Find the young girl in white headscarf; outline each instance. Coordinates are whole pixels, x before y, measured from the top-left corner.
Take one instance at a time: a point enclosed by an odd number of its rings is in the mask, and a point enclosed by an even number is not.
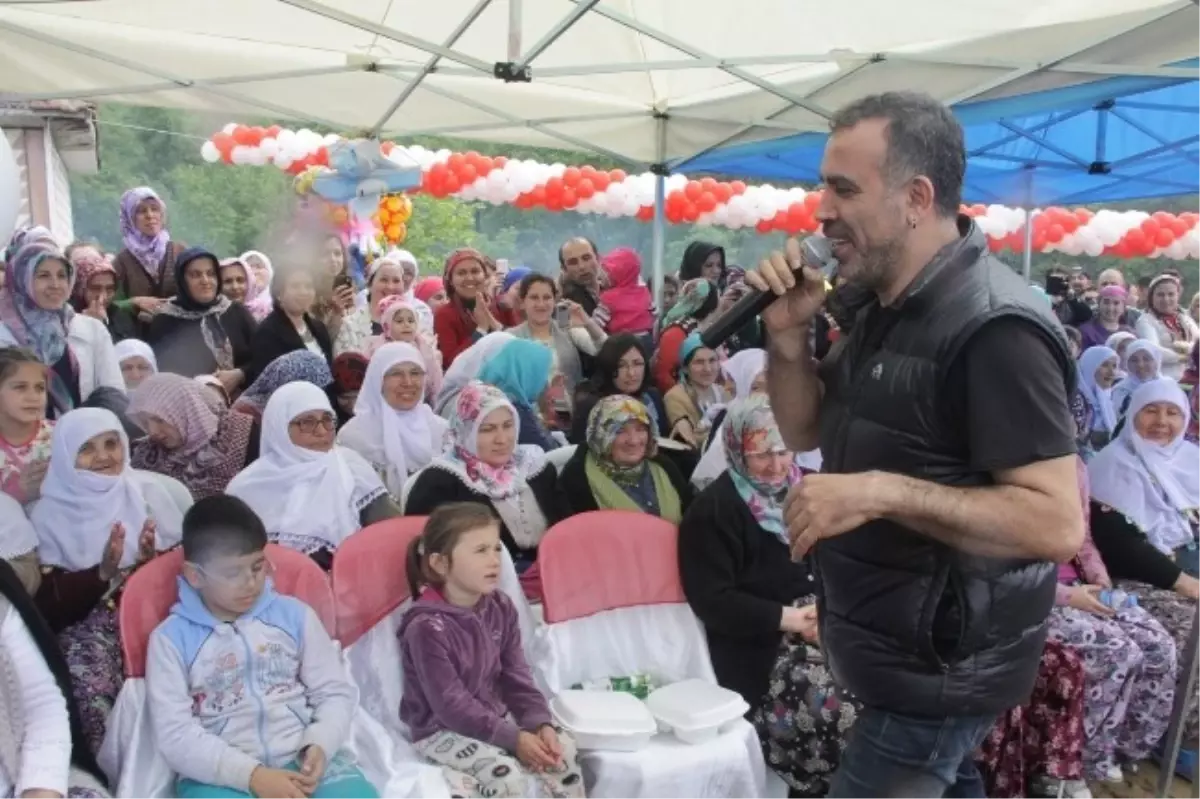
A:
[[[429,307],[418,300],[397,295],[385,298],[380,304],[380,324],[383,332],[368,339],[365,355],[370,359],[378,349],[391,342],[400,342],[412,345],[421,353],[425,373],[426,399],[432,400],[441,388],[443,373],[441,352],[437,349],[433,326],[433,313]]]
[[[160,476],[136,471],[130,465],[129,443],[120,421],[111,411],[85,407],[65,414],[55,426],[49,470],[42,486],[41,497],[29,514],[37,534],[43,577],[36,599],[40,610],[59,636],[75,685],[88,739],[95,751],[103,739],[106,722],[123,680],[115,599],[125,577],[136,566],[180,542],[184,509],[173,497]]]
[[[372,466],[353,450],[336,444],[334,434],[336,418],[326,392],[309,382],[292,382],[275,391],[267,403],[263,415],[259,458],[230,481],[226,493],[244,500],[263,520],[271,540],[309,555],[326,570],[332,565],[332,554],[344,539],[367,525],[400,514]]]
[[[445,435],[449,425],[425,403],[427,375],[423,356],[414,345],[398,342],[383,344],[372,356],[354,408],[354,416],[338,433],[338,443],[355,451],[375,467],[393,497],[400,498],[405,480],[427,465],[442,452]]]

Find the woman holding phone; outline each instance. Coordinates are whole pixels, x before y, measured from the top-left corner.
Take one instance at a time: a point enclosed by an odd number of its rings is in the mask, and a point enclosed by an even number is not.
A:
[[[576,386],[585,376],[585,361],[595,356],[607,338],[607,334],[586,313],[580,305],[569,300],[560,300],[556,283],[547,276],[535,273],[522,278],[517,293],[525,321],[509,330],[515,337],[534,341],[548,348],[552,355],[549,375],[550,387],[548,401],[553,416],[570,416],[572,398]]]

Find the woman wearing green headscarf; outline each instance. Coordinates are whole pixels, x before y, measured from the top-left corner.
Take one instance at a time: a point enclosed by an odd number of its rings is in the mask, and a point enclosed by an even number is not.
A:
[[[586,446],[580,446],[563,468],[559,478],[560,491],[566,498],[574,513],[601,510],[624,510],[649,513],[678,524],[692,497],[691,487],[672,462],[658,454],[652,420],[644,404],[628,395],[617,394],[604,397],[597,402],[588,418]]]
[[[516,408],[520,425],[519,444],[537,445],[547,452],[559,446],[550,436],[542,422],[539,407],[542,396],[549,384],[552,357],[550,351],[539,343],[526,339],[514,339],[503,346],[479,371],[478,381],[500,388]]]
[[[698,278],[686,282],[682,287],[677,301],[664,316],[653,362],[653,373],[656,386],[664,397],[676,384],[680,358],[680,348],[684,341],[718,306],[718,293],[714,285],[704,278]]]

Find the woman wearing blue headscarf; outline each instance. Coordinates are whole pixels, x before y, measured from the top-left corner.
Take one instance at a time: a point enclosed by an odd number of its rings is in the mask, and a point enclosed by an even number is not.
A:
[[[532,444],[548,452],[559,445],[552,439],[542,423],[538,409],[540,400],[549,384],[552,355],[547,348],[533,341],[524,339],[515,339],[502,347],[481,369],[478,375],[479,381],[500,388],[516,409],[520,426],[518,445]]]
[[[715,351],[703,345],[699,332],[693,332],[684,340],[679,350],[679,382],[664,395],[664,403],[671,437],[677,439],[695,449],[699,450],[705,442],[711,422],[708,410],[726,402],[728,398],[719,381],[721,371],[719,357]]]

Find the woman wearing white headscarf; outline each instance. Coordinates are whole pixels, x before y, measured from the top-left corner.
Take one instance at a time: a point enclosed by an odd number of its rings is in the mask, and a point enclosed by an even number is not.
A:
[[[372,523],[401,514],[373,469],[359,454],[334,442],[336,418],[326,392],[309,382],[294,382],[281,387],[270,397],[263,414],[259,458],[230,481],[225,493],[243,499],[263,520],[271,540],[309,555],[324,568],[330,568],[333,553],[345,538]]]
[[[1196,575],[1196,509],[1200,502],[1200,448],[1182,438],[1189,418],[1189,404],[1183,391],[1173,380],[1161,378],[1144,383],[1131,395],[1128,420],[1120,435],[1088,465],[1091,498],[1090,527],[1093,538],[1112,577],[1125,589],[1136,593],[1140,604],[1173,635],[1182,669],[1200,590]],[[1198,732],[1195,696],[1185,720],[1185,746],[1194,746]]]
[[[29,514],[37,534],[44,577],[36,598],[39,609],[59,635],[75,685],[89,743],[97,750],[103,739],[105,725],[122,682],[121,648],[113,599],[122,579],[137,565],[181,541],[183,509],[172,496],[163,477],[137,471],[130,466],[129,443],[120,421],[110,411],[85,407],[65,414],[55,427],[50,464],[39,499]]]
[[[256,321],[261,322],[271,311],[273,307],[273,300],[271,294],[272,279],[274,275],[273,266],[270,259],[264,254],[258,251],[250,250],[239,256],[237,260],[246,266],[252,286],[247,292],[246,306]]]
[[[1139,339],[1129,343],[1121,360],[1124,377],[1112,390],[1112,404],[1117,416],[1117,424],[1114,430],[1114,435],[1119,434],[1127,415],[1132,394],[1145,383],[1161,377],[1162,356],[1157,346],[1150,342]]]
[[[0,559],[5,560],[14,571],[29,594],[35,594],[40,584],[40,569],[37,557],[37,535],[22,506],[16,499],[0,492]]]
[[[158,372],[157,360],[152,348],[144,341],[134,338],[126,338],[114,345],[114,351],[121,370],[127,392],[131,392],[139,386],[144,379]]]
[[[1116,427],[1117,416],[1112,400],[1112,390],[1116,377],[1119,360],[1117,353],[1107,347],[1091,347],[1083,353],[1077,363],[1078,387],[1072,402],[1072,412],[1076,422],[1077,441],[1080,454],[1086,462],[1110,441]]]
[[[354,408],[354,416],[337,435],[338,443],[355,451],[369,462],[380,474],[392,497],[400,497],[404,483],[410,476],[426,466],[441,453],[448,423],[424,403],[426,375],[424,355],[414,346],[400,341],[382,345],[372,356]]]
[[[450,366],[443,377],[442,386],[433,405],[435,411],[444,418],[451,419],[459,393],[470,381],[475,380],[485,363],[508,344],[517,339],[512,334],[498,330],[485,336],[460,353]]]

